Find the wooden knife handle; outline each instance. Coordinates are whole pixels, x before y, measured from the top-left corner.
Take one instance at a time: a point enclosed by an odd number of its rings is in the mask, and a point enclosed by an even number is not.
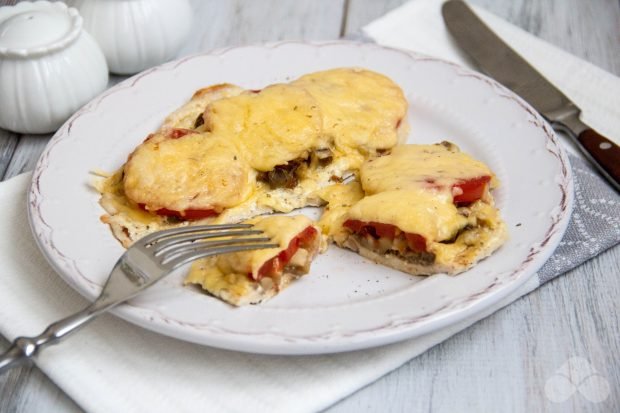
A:
[[[615,180],[616,188],[620,187],[620,147],[610,140],[601,135],[592,129],[586,129],[580,133],[577,138],[579,142],[590,154],[608,174],[611,179]]]

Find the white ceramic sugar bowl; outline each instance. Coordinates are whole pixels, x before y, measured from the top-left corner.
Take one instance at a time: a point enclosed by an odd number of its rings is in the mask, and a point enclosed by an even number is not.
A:
[[[51,3],[44,0],[33,3],[27,2],[0,8],[0,127],[20,133],[47,133],[57,130],[69,116],[106,88],[108,79],[107,65],[101,50],[92,37],[82,30],[82,20],[78,12],[62,3]]]
[[[84,19],[84,27],[97,41],[105,54],[110,71],[117,74],[133,74],[173,59],[189,35],[192,24],[192,12],[189,0],[65,0],[70,5],[77,8]]]

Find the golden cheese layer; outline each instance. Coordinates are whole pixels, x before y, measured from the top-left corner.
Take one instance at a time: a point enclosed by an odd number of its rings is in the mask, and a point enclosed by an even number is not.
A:
[[[372,154],[379,150],[389,149],[398,143],[400,126],[405,127],[406,122],[407,102],[402,91],[392,80],[378,73],[362,69],[341,68],[304,75],[292,84],[305,88],[319,103],[323,116],[323,132],[332,137],[339,152],[346,154]]]
[[[124,168],[124,189],[127,196],[136,203],[145,204],[147,210],[154,211],[163,208],[178,211],[190,209],[214,209],[218,211],[238,204],[249,198],[253,192],[255,184],[255,173],[240,154],[238,148],[226,138],[204,133],[191,133],[176,139],[168,138],[162,139],[160,134],[144,142],[133,152]]]
[[[339,237],[346,236],[347,232],[343,229],[343,224],[346,219],[346,214],[352,206],[364,197],[364,193],[359,182],[355,181],[345,184],[341,183],[329,186],[319,191],[320,198],[327,202],[318,224],[321,229],[322,233],[331,239],[337,240]]]
[[[201,123],[197,118],[202,115],[206,108],[210,103],[220,99],[239,95],[245,90],[232,84],[219,84],[200,89],[194,93],[190,101],[169,115],[163,123],[162,128],[182,128],[191,129],[197,126]]]
[[[315,99],[302,88],[285,84],[277,84],[265,88],[258,93],[248,92],[235,97],[219,100],[209,105],[204,116],[206,129],[218,135],[224,136],[238,144],[252,167],[260,171],[270,171],[277,165],[281,165],[298,158],[306,158],[315,149],[329,146],[323,139],[321,111]]]
[[[203,259],[194,262],[185,281],[186,284],[198,284],[211,293],[219,296],[220,290],[226,290],[231,295],[242,296],[253,287],[254,280],[258,279],[258,271],[265,262],[276,256],[282,251],[288,248],[289,244],[294,237],[313,224],[310,219],[302,215],[292,216],[272,216],[264,218],[255,218],[244,222],[253,224],[254,228],[262,230],[274,243],[278,244],[277,248],[240,252],[216,256]]]
[[[453,203],[451,194],[447,191],[429,191],[416,189],[418,190],[395,190],[383,192],[366,197],[352,206],[346,215],[347,219],[359,220],[366,222],[375,222],[394,225],[405,232],[418,234],[431,241],[443,241],[453,238],[456,233],[467,224],[467,219],[459,213],[457,208]]]
[[[463,213],[466,214],[467,226],[461,231],[453,242],[445,243],[436,242],[427,244],[429,251],[435,254],[435,262],[442,264],[449,264],[462,267],[469,267],[479,259],[481,251],[489,248],[489,244],[497,247],[503,243],[507,236],[507,231],[498,211],[494,206],[483,201],[476,201],[468,207],[463,209]],[[487,251],[488,254],[493,251]]]
[[[96,183],[97,190],[102,194],[101,203],[108,212],[114,215],[123,215],[127,221],[134,222],[145,225],[153,225],[159,229],[160,225],[164,224],[165,217],[155,215],[137,207],[137,205],[126,197],[124,192],[123,177],[124,173],[122,168],[109,177],[100,179]]]
[[[336,69],[302,77],[298,84],[276,84],[259,91],[247,91],[230,84],[215,85],[197,91],[190,101],[167,117],[161,128],[135,150],[124,167],[123,190],[124,203],[137,209],[141,203],[151,212],[163,209],[176,211],[212,209],[223,213],[216,220],[224,222],[235,221],[273,210],[286,212],[303,206],[321,204],[315,192],[352,174],[365,158],[370,147],[386,149],[396,143],[394,125],[405,114],[406,103],[399,88],[384,76],[366,70]],[[256,182],[257,175],[262,180],[272,176],[259,174],[287,164],[296,168],[284,173],[295,176],[296,187],[277,187],[268,182]],[[130,238],[139,233],[142,226],[132,224],[132,216],[142,214],[122,212],[113,223],[119,227],[136,227]],[[192,132],[175,140],[170,132],[180,128]],[[339,139],[342,151],[335,147],[334,139]],[[334,119],[347,116],[339,126]],[[323,111],[329,112],[331,119],[324,119]],[[310,89],[321,99],[314,98]],[[323,131],[326,124],[329,134]],[[347,146],[360,144],[358,148]]]
[[[360,170],[360,177],[363,188],[368,195],[390,190],[411,189],[425,188],[431,186],[451,187],[455,184],[464,180],[484,176],[492,176],[491,188],[498,184],[491,170],[483,163],[460,151],[456,145],[445,142],[440,144],[426,145],[407,145],[397,146],[392,149],[390,154],[365,162]]]

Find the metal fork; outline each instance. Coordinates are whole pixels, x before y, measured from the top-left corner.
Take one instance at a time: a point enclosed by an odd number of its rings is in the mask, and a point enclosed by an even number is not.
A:
[[[133,297],[179,267],[197,259],[215,255],[242,251],[278,247],[268,237],[255,237],[263,232],[255,229],[250,224],[225,224],[175,228],[150,234],[135,242],[120,258],[115,265],[99,297],[90,305],[83,310],[51,324],[40,335],[33,337],[19,337],[13,341],[12,345],[4,354],[0,355],[0,374],[24,361],[31,359],[44,347],[59,341],[70,333],[80,328],[108,309]]]

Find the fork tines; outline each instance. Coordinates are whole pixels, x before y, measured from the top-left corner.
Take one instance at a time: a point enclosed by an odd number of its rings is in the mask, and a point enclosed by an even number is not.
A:
[[[243,251],[273,248],[278,247],[278,244],[254,243],[238,244],[236,245],[204,248],[193,250],[189,252],[170,257],[168,255],[164,256],[162,264],[176,268],[198,259],[218,255]]]
[[[220,233],[224,230],[235,230],[252,228],[251,224],[219,224],[217,225],[209,225],[191,226],[179,227],[160,231],[146,236],[140,239],[141,244],[149,247],[154,244],[169,238],[185,234]]]
[[[273,248],[279,246],[266,237],[256,237],[264,232],[252,228],[251,224],[224,224],[222,225],[208,225],[184,227],[161,231],[144,237],[140,241],[144,248],[150,249],[152,254],[161,260],[161,263],[175,268],[197,259],[220,254],[249,250],[269,248]]]

